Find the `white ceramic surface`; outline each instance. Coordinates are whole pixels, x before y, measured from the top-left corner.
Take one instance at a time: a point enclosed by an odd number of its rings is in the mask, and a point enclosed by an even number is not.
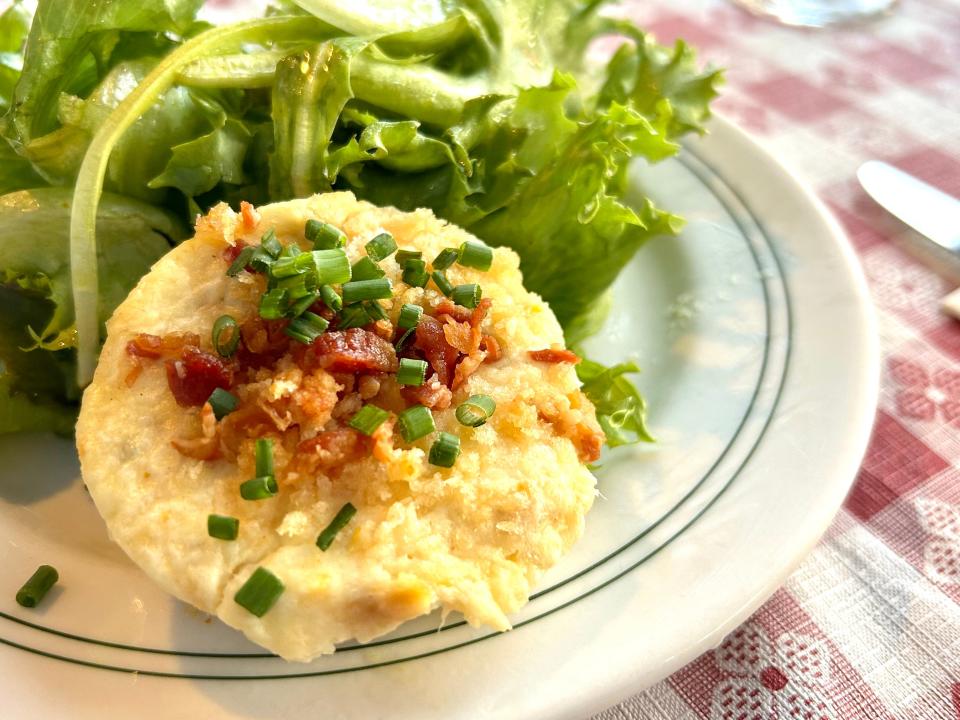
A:
[[[0,438],[0,691],[4,718],[168,718],[584,718],[667,675],[717,643],[777,588],[825,530],[850,486],[867,443],[876,401],[878,350],[869,300],[855,259],[840,231],[808,191],[737,129],[718,118],[709,137],[691,142],[682,159],[635,170],[634,182],[689,220],[681,239],[656,241],[640,252],[616,283],[617,310],[589,347],[600,360],[636,359],[645,372],[638,380],[650,403],[650,424],[659,444],[610,452],[598,474],[601,492],[579,545],[546,578],[509,633],[498,635],[449,619],[441,629],[436,615],[405,625],[388,638],[300,666],[266,655],[239,634],[164,595],[112,545],[79,479],[71,444],[46,437]],[[63,580],[40,609],[29,611],[14,604],[18,584],[44,561],[58,566]]]

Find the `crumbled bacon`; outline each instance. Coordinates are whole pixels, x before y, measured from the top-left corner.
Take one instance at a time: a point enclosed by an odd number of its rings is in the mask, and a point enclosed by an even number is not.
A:
[[[283,332],[288,323],[288,320],[264,320],[258,316],[254,316],[243,323],[240,328],[241,337],[242,341],[238,347],[236,357],[241,367],[248,368],[258,368],[273,364],[288,351],[291,344],[290,338]]]
[[[454,304],[447,300],[443,300],[436,308],[436,316],[439,320],[444,321],[443,315],[448,316],[457,322],[469,322],[473,313],[468,309]]]
[[[424,357],[433,369],[437,377],[442,384],[449,386],[453,378],[453,370],[459,355],[458,350],[449,344],[445,337],[442,324],[434,318],[424,315],[416,327],[414,345],[418,349],[423,352]]]
[[[478,350],[464,357],[463,357],[456,367],[454,378],[451,388],[455,391],[464,384],[470,375],[476,371],[484,361],[486,357],[486,353]]]
[[[241,242],[233,245],[228,245],[221,254],[221,256],[227,264],[232,264],[239,256],[245,247]]]
[[[198,346],[200,337],[193,333],[173,333],[161,337],[149,334],[140,333],[126,344],[126,353],[133,357],[153,359],[176,357],[186,346]]]
[[[178,404],[182,406],[199,406],[204,404],[216,388],[230,389],[233,377],[233,369],[218,357],[205,352],[194,346],[190,345],[183,348],[179,359],[166,361],[168,384]]]
[[[241,201],[240,205],[241,209],[241,213],[244,229],[248,231],[254,229],[260,221],[260,214],[252,204],[246,201]]]
[[[455,348],[460,352],[465,354],[469,354],[472,348],[471,329],[468,323],[455,321],[451,316],[446,316],[443,328],[444,337],[449,345]]]
[[[297,447],[297,453],[302,472],[313,472],[333,469],[361,459],[370,453],[371,441],[368,437],[350,428],[323,431],[312,438],[300,442]]]
[[[576,354],[569,350],[561,348],[548,348],[544,349],[531,351],[527,352],[531,358],[536,361],[548,363],[577,363],[581,360]]]
[[[372,332],[359,328],[352,328],[344,331],[329,331],[319,336],[310,347],[304,358],[307,366],[315,362],[317,366],[330,372],[371,373],[394,372],[398,369],[398,362],[394,348],[390,343]]]
[[[372,453],[375,459],[385,463],[390,461],[393,450],[393,438],[394,426],[396,421],[394,417],[391,417],[385,421],[373,432],[372,437],[373,442]]]
[[[444,409],[450,406],[452,402],[452,392],[447,386],[440,382],[439,377],[435,375],[419,386],[403,386],[400,391],[402,397],[412,404],[420,404],[432,409]]]
[[[481,348],[486,354],[485,362],[497,362],[502,356],[502,351],[498,340],[494,337],[490,335],[483,335],[481,341]]]

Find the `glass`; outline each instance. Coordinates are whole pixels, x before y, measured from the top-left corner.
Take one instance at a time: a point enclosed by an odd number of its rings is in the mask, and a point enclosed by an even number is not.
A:
[[[888,11],[896,4],[897,0],[736,0],[740,5],[757,14],[769,16],[787,25],[817,27],[854,22],[871,18]]]

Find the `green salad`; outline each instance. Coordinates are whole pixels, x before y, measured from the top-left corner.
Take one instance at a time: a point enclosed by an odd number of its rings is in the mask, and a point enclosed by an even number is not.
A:
[[[0,433],[34,430],[72,431],[81,389],[91,378],[107,317],[157,258],[189,234],[194,217],[220,201],[263,203],[332,190],[350,190],[362,199],[407,210],[425,207],[493,245],[508,245],[520,255],[526,286],[547,299],[574,345],[603,322],[608,287],[648,238],[678,233],[682,220],[646,199],[626,204],[627,166],[634,157],[654,163],[677,153],[681,135],[702,132],[722,74],[700,68],[684,42],[663,48],[630,22],[604,15],[605,0],[302,0],[274,3],[263,17],[215,27],[196,18],[203,0],[40,0],[34,4],[16,0],[0,20]],[[612,446],[645,439],[643,401],[624,375],[636,369],[627,363],[610,368],[586,360],[577,367]],[[608,36],[622,41],[604,68],[587,63],[587,50],[595,40]]]

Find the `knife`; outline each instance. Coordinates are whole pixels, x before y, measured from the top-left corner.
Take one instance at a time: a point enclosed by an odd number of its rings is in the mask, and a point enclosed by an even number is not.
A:
[[[918,232],[923,237],[911,238],[908,248],[933,270],[954,282],[960,282],[960,201],[932,186],[884,162],[868,161],[858,169],[857,176],[864,190],[880,205],[893,215]],[[943,305],[944,311],[960,319],[960,289],[945,298]]]

